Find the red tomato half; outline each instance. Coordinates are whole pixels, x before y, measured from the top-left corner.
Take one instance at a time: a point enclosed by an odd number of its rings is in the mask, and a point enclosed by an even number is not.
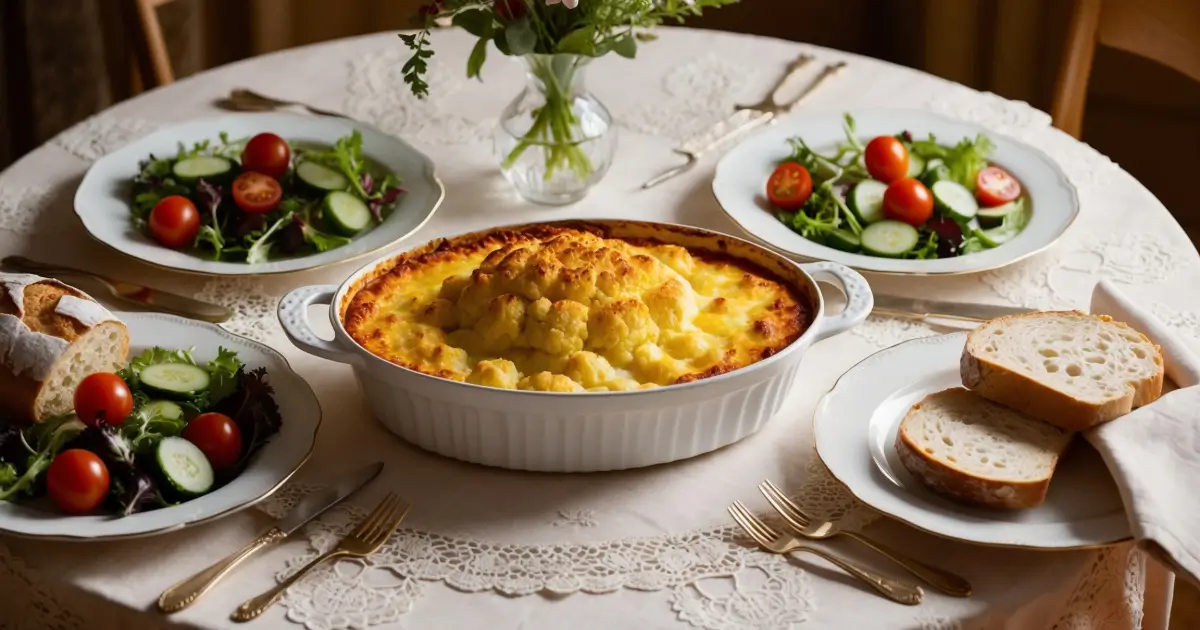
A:
[[[1018,180],[1006,171],[996,166],[989,166],[978,173],[976,184],[976,195],[980,203],[984,206],[991,207],[998,206],[1016,199],[1020,196],[1022,189]]]
[[[784,210],[795,210],[803,206],[812,193],[812,182],[811,175],[804,166],[794,162],[785,162],[777,167],[770,177],[767,184],[767,197],[774,206]]]
[[[188,246],[193,242],[200,228],[200,218],[198,210],[190,200],[182,196],[175,195],[166,197],[159,201],[152,210],[148,222],[151,235],[161,244],[172,249],[178,249]]]
[[[107,495],[110,484],[109,472],[101,459],[92,452],[81,449],[71,449],[61,453],[56,457],[47,471],[46,484],[48,494],[62,511],[69,514],[87,514],[99,507]]]
[[[268,176],[253,172],[247,172],[239,176],[234,182],[232,188],[233,197],[236,204],[243,210],[250,213],[267,213],[275,209],[279,204],[282,198],[282,188],[276,180]]]
[[[236,465],[242,455],[242,437],[239,427],[230,417],[220,413],[210,412],[199,415],[189,422],[182,433],[182,437],[198,447],[215,470],[227,470]]]
[[[90,426],[94,426],[102,422],[111,426],[119,426],[131,412],[133,407],[133,398],[129,388],[123,379],[112,373],[94,373],[84,378],[75,389],[73,402],[76,414],[81,421]]]
[[[865,149],[864,156],[865,165],[872,178],[889,184],[906,176],[909,165],[909,157],[907,149],[899,139],[891,136],[879,136],[870,141]]]
[[[887,189],[884,196],[884,213],[887,218],[907,223],[915,227],[919,227],[929,220],[933,213],[934,200],[931,193],[921,182],[911,178],[905,178],[893,182]]]
[[[252,138],[244,148],[241,158],[242,170],[264,174],[277,180],[287,173],[290,163],[290,148],[286,141],[272,133],[260,133]]]

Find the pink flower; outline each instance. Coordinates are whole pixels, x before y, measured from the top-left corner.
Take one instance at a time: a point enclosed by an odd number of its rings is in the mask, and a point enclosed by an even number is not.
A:
[[[546,0],[547,5],[559,4],[560,2],[569,9],[573,9],[577,7],[580,0]]]

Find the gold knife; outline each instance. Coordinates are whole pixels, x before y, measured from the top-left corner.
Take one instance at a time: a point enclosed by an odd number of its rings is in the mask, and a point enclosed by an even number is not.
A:
[[[661,174],[643,184],[642,189],[648,189],[688,171],[698,163],[702,156],[728,142],[791,112],[801,104],[820,86],[827,80],[838,73],[846,66],[845,61],[827,65],[817,77],[794,99],[785,103],[779,103],[778,93],[794,74],[811,62],[812,56],[803,54],[791,63],[772,91],[762,103],[748,106],[739,106],[733,114],[701,133],[687,140],[674,150],[688,159],[685,163]]]
[[[97,282],[110,293],[114,299],[146,309],[165,312],[214,323],[225,322],[235,315],[231,309],[218,305],[132,283],[110,279],[91,272],[69,267],[38,262],[19,256],[9,256],[0,260],[0,265],[23,272],[56,277],[62,275],[89,278]]]

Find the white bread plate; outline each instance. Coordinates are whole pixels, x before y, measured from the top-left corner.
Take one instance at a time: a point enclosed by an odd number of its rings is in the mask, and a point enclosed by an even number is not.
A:
[[[278,316],[289,339],[302,350],[327,359],[350,364],[376,417],[391,431],[419,447],[456,459],[504,468],[550,472],[582,472],[629,469],[684,459],[719,449],[755,433],[778,412],[792,386],[806,349],[816,342],[861,324],[874,306],[870,288],[860,274],[833,262],[798,265],[785,257],[738,238],[697,228],[658,223],[621,220],[558,221],[549,225],[602,229],[610,237],[649,238],[672,244],[724,253],[754,263],[778,276],[807,298],[814,317],[810,327],[795,341],[771,357],[727,373],[687,383],[637,391],[560,393],[492,388],[430,376],[380,359],[353,341],[343,325],[343,314],[356,288],[378,268],[387,266],[392,256],[381,258],[356,271],[341,286],[321,285],[298,288],[281,299]],[[331,304],[329,319],[335,335],[331,341],[317,336],[308,319],[309,305]],[[837,284],[847,296],[845,310],[829,315],[816,280]],[[523,226],[508,226],[494,229],[518,229]]]
[[[174,531],[214,520],[246,508],[268,497],[286,482],[307,460],[314,446],[321,417],[319,402],[306,382],[292,370],[283,356],[265,345],[228,332],[218,326],[166,314],[118,312],[116,316],[125,323],[131,336],[130,358],[154,346],[179,349],[194,348],[192,352],[198,362],[214,359],[220,346],[236,351],[248,369],[266,367],[268,383],[274,388],[283,421],[281,429],[252,460],[244,472],[228,484],[208,494],[175,506],[123,516],[104,514],[81,516],[64,515],[51,504],[23,504],[0,501],[0,533],[21,537],[70,541],[96,541],[145,537]]]
[[[160,268],[192,273],[221,276],[264,275],[316,269],[370,255],[413,234],[430,219],[444,198],[445,190],[437,176],[432,160],[399,138],[389,136],[364,123],[325,116],[314,117],[280,113],[254,113],[195,120],[163,128],[101,158],[90,167],[75,194],[74,208],[89,236],[119,252]],[[216,141],[222,131],[232,138],[242,138],[272,131],[289,142],[315,143],[332,147],[337,140],[357,130],[362,133],[364,156],[399,177],[405,190],[384,222],[358,235],[348,245],[305,256],[273,259],[262,264],[212,260],[192,251],[177,251],[163,246],[132,226],[129,191],[132,179],[139,173],[139,163],[150,155],[173,156],[181,143],[187,147],[204,140]]]
[[[968,333],[957,333],[908,341],[876,353],[847,371],[818,404],[814,425],[818,455],[833,476],[859,500],[887,516],[941,537],[982,545],[1038,549],[1075,549],[1105,546],[1129,539],[1131,534],[1118,490],[1100,456],[1079,436],[1058,463],[1044,503],[1026,510],[1000,510],[972,507],[944,498],[927,488],[904,469],[894,445],[899,424],[911,407],[929,394],[961,386],[960,361]]]
[[[1077,191],[1059,165],[1045,153],[1015,139],[971,123],[947,118],[924,110],[872,109],[850,111],[856,122],[856,137],[865,142],[879,135],[891,136],[907,130],[920,140],[933,133],[940,144],[951,145],[982,133],[996,146],[989,159],[1016,176],[1031,200],[1032,216],[1022,233],[997,248],[952,258],[923,260],[892,259],[840,251],[802,237],[780,221],[765,199],[766,182],[780,160],[790,155],[787,138],[801,136],[812,149],[823,153],[844,140],[842,111],[789,116],[730,150],[718,163],[712,187],[716,198],[727,215],[750,236],[776,250],[800,259],[834,261],[861,271],[911,275],[948,275],[981,272],[1006,266],[1048,248],[1060,238],[1080,212]]]

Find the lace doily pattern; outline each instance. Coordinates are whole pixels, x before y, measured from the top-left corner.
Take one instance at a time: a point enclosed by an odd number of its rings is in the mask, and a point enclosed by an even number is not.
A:
[[[1200,316],[1194,311],[1186,311],[1177,309],[1162,303],[1156,303],[1151,308],[1152,313],[1167,325],[1180,333],[1189,337],[1194,341],[1200,342]]]
[[[1098,630],[1134,628],[1142,628],[1142,606],[1145,584],[1146,556],[1131,543],[1096,551],[1091,566],[1084,573],[1070,596],[1066,612],[1053,627],[1057,630]]]
[[[67,129],[52,139],[50,143],[86,161],[94,161],[110,152],[127,144],[131,141],[156,130],[161,124],[143,119],[117,117],[103,113],[87,119]]]
[[[670,70],[661,82],[665,98],[657,98],[634,107],[617,116],[619,124],[644,134],[670,138],[680,142],[703,131],[728,116],[738,103],[737,99],[751,82],[757,70],[731,62],[714,54],[708,54]]]
[[[0,188],[0,229],[6,230],[24,235],[34,235],[46,227],[42,217],[43,211],[49,204],[52,198],[51,190],[43,185],[23,188]]]
[[[46,586],[36,571],[27,566],[23,560],[12,555],[4,545],[0,542],[0,594],[0,602],[0,625],[9,630],[73,630],[83,627],[83,620],[62,603]]]
[[[961,623],[956,620],[943,616],[932,616],[923,614],[915,620],[917,630],[963,630]]]
[[[744,570],[727,577],[702,578],[692,583],[675,587],[672,592],[671,605],[678,618],[694,627],[709,630],[793,630],[806,621],[814,608],[815,595],[809,574],[776,555],[757,554],[748,559]]]
[[[922,322],[898,318],[878,316],[872,316],[851,331],[855,335],[862,338],[877,348],[885,348],[908,340],[939,334],[934,328]]]
[[[932,99],[926,105],[928,109],[945,116],[974,123],[993,131],[1020,138],[1025,138],[1050,126],[1052,121],[1050,115],[1024,102],[1011,100],[989,92],[977,92],[963,86],[956,86],[950,90]]]
[[[217,278],[207,281],[195,298],[230,308],[234,311],[234,317],[220,325],[229,331],[264,343],[271,334],[280,329],[275,312],[280,297],[268,291],[261,281],[236,278]]]
[[[483,142],[491,138],[496,120],[472,120],[464,116],[446,111],[444,104],[454,101],[454,94],[462,88],[461,71],[436,57],[431,60],[427,80],[431,96],[423,100],[414,96],[404,81],[402,68],[411,53],[398,44],[353,60],[350,64],[350,73],[345,108],[349,116],[372,123],[388,133],[429,145]]]

